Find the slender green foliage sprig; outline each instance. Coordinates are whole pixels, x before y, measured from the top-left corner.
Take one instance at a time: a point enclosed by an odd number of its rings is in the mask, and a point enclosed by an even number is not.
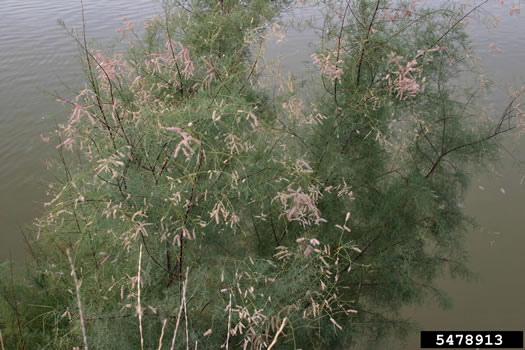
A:
[[[498,120],[480,121],[474,90],[462,95],[449,84],[459,72],[470,69],[467,38],[460,24],[467,14],[456,8],[423,8],[414,1],[324,1],[318,6],[326,12],[322,45],[311,61],[320,74],[309,104],[293,89],[293,80],[286,81],[289,93],[271,97],[258,81],[264,67],[263,50],[276,17],[291,5],[292,1],[203,1],[164,3],[164,13],[146,22],[142,39],[129,21],[120,32],[129,40],[127,54],[110,55],[90,47],[83,33],[76,37],[86,70],[86,87],[72,99],[60,101],[72,105],[72,115],[59,127],[57,147],[65,175],[50,187],[46,213],[36,223],[35,241],[30,245],[35,258],[24,279],[16,280],[2,268],[0,325],[3,343],[14,348],[171,349],[203,348],[208,349],[331,349],[372,344],[393,330],[406,330],[408,323],[397,314],[401,306],[432,296],[448,302],[433,282],[447,265],[452,275],[469,276],[461,243],[462,232],[470,221],[459,208],[472,168],[497,158],[497,136],[519,126],[518,91]],[[78,152],[78,162],[63,156],[70,151]]]

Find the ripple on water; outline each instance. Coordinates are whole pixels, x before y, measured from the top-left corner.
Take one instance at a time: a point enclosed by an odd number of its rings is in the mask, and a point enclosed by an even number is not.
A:
[[[56,152],[52,144],[44,144],[39,137],[40,133],[49,134],[55,127],[54,119],[63,120],[67,112],[52,96],[43,94],[43,90],[63,96],[68,96],[68,90],[81,88],[82,82],[77,47],[74,41],[57,22],[59,18],[64,20],[68,28],[79,30],[81,26],[80,0],[0,0],[0,232],[0,259],[8,257],[12,249],[14,257],[22,255],[23,245],[18,238],[18,225],[27,224],[40,213],[44,190],[41,183],[44,173],[44,159],[53,157]],[[84,0],[88,37],[102,44],[117,36],[116,29],[122,26],[122,18],[126,17],[137,24],[137,29],[141,28],[140,22],[160,12],[159,5],[152,0]]]

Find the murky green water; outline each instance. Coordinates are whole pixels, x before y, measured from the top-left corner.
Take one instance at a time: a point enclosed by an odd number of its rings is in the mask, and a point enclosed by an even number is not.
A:
[[[45,160],[55,157],[55,146],[41,142],[40,133],[47,137],[54,128],[55,120],[63,120],[67,112],[66,108],[55,102],[52,96],[44,94],[43,89],[66,97],[70,88],[80,88],[82,83],[75,44],[55,21],[61,17],[70,27],[78,29],[81,22],[80,1],[66,0],[0,0],[0,260],[14,256],[18,261],[24,258],[24,244],[18,226],[28,225],[41,212],[45,198],[45,181],[50,180],[45,170]],[[426,329],[473,330],[523,330],[525,326],[525,224],[525,169],[519,167],[520,160],[525,158],[525,147],[511,141],[507,145],[511,154],[495,173],[478,176],[474,181],[465,202],[465,210],[477,220],[482,227],[467,234],[467,244],[471,257],[471,268],[480,274],[480,282],[469,283],[444,279],[440,284],[452,295],[456,305],[451,311],[442,311],[431,303],[418,308],[407,308],[406,313],[419,320]],[[499,27],[490,30],[479,23],[472,22],[469,28],[478,55],[488,77],[496,81],[498,87],[491,99],[497,110],[506,103],[505,86],[520,86],[525,75],[525,14],[509,16],[509,7],[501,8],[498,0],[491,0],[485,8],[490,14],[502,18]],[[104,42],[117,35],[116,29],[122,26],[122,18],[126,17],[140,26],[140,21],[159,12],[160,8],[150,0],[85,0],[88,37]],[[284,76],[289,71],[297,75],[304,69],[305,62],[310,62],[308,43],[315,38],[311,32],[298,33],[291,30],[283,44],[270,44],[268,57],[282,57],[284,62],[280,69]],[[408,349],[419,349],[419,338],[415,336],[409,340]],[[316,16],[315,10],[307,8],[297,12],[303,17]],[[495,43],[503,52],[488,49],[491,43]]]
[[[80,0],[0,0],[0,258],[5,259],[12,255],[18,258],[24,255],[24,245],[18,226],[30,223],[41,211],[45,199],[43,181],[49,178],[45,176],[45,160],[54,157],[56,152],[53,145],[42,142],[39,135],[47,136],[54,129],[55,119],[62,122],[67,112],[65,107],[55,102],[55,98],[42,92],[44,90],[68,97],[70,88],[82,88],[82,77],[75,43],[57,23],[57,19],[62,18],[70,29],[80,29],[81,21]],[[85,0],[88,37],[108,44],[108,38],[117,37],[116,29],[122,26],[123,16],[133,21],[139,21],[159,12],[159,8],[150,0]]]

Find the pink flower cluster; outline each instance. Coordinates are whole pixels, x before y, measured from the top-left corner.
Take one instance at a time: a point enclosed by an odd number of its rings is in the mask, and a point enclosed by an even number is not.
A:
[[[184,154],[187,160],[194,154],[194,150],[191,145],[191,143],[201,144],[199,141],[177,127],[169,127],[164,129],[168,131],[173,131],[179,134],[183,138],[177,145],[175,149],[173,155],[176,159],[181,149]]]
[[[123,18],[124,24],[124,28],[119,28],[118,27],[117,32],[123,34],[128,31],[132,32],[135,28],[135,25],[131,22],[125,18]]]
[[[441,52],[446,51],[446,47],[435,47],[427,50],[420,50],[414,58],[405,64],[400,64],[404,57],[400,56],[394,56],[389,60],[389,64],[393,64],[397,65],[398,70],[385,76],[384,80],[388,80],[390,87],[394,89],[397,93],[396,97],[400,98],[402,101],[410,97],[414,97],[418,92],[423,92],[425,88],[424,84],[427,77],[423,77],[419,83],[415,78],[421,78],[422,72],[422,68],[418,66],[418,59],[426,54],[438,51]]]
[[[411,60],[405,66],[401,65],[398,65],[398,70],[393,73],[395,77],[392,82],[390,75],[386,77],[397,92],[397,97],[404,101],[407,97],[412,97],[416,95],[416,93],[424,91],[424,86],[420,85],[414,78],[413,73],[420,73],[420,68],[416,67],[418,63],[416,59]],[[395,61],[399,62],[400,57],[395,57],[391,61]],[[421,83],[424,83],[425,79],[424,77]]]
[[[325,56],[319,56],[316,54],[312,54],[311,56],[313,59],[313,63],[320,69],[321,73],[326,74],[330,78],[333,83],[336,79],[341,83],[341,78],[344,73],[343,68],[339,66],[344,62],[342,60],[338,60],[335,64],[331,62],[331,53]]]
[[[309,195],[303,192],[302,188],[300,187],[293,191],[290,187],[287,192],[280,192],[273,200],[279,199],[284,208],[283,215],[286,215],[288,221],[299,221],[304,226],[310,225],[312,222],[317,224],[327,221],[320,216],[320,211],[317,207],[314,199]],[[289,202],[291,199],[291,205]]]

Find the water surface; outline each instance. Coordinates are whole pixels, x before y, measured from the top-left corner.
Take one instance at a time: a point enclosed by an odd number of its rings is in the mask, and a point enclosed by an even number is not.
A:
[[[56,152],[51,144],[44,144],[39,135],[47,136],[54,130],[55,120],[63,121],[67,111],[66,106],[56,103],[54,97],[43,92],[67,96],[71,94],[71,90],[83,87],[77,47],[74,41],[56,21],[62,18],[69,30],[81,30],[81,1],[65,0],[1,0],[0,5],[0,260],[10,256],[21,257],[24,253],[23,240],[18,227],[28,225],[40,212],[45,199],[43,181],[46,181],[44,161],[55,157]],[[137,23],[158,13],[161,9],[150,0],[85,0],[85,9],[88,37],[102,44],[109,44],[108,38],[115,38],[124,17]]]

